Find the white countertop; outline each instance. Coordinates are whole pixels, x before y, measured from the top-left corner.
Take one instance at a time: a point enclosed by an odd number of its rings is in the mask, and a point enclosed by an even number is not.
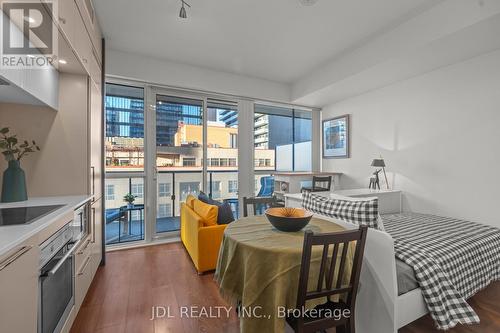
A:
[[[59,219],[59,218],[73,210],[79,206],[90,200],[93,196],[85,195],[78,195],[74,196],[44,197],[31,198],[26,201],[9,203],[0,203],[0,208],[7,208],[52,205],[64,205],[64,206],[40,218],[29,224],[17,225],[0,226],[0,256],[6,253],[25,241],[43,230]]]

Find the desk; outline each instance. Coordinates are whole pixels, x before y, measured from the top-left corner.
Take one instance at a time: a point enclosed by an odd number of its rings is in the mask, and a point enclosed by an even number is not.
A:
[[[308,186],[312,186],[312,182],[314,176],[332,176],[332,189],[340,189],[340,177],[343,173],[329,172],[277,172],[273,173],[274,178],[275,176],[274,182],[275,180],[274,192],[278,198],[283,199],[284,195],[291,193],[300,193],[302,186],[301,184],[305,182],[311,182]]]

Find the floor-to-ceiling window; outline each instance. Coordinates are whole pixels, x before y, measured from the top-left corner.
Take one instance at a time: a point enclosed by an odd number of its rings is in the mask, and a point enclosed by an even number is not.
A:
[[[237,190],[238,184],[238,119],[237,104],[226,101],[207,99],[207,184],[206,188],[208,195],[217,200],[227,202],[232,206],[234,216],[238,216],[238,194]]]
[[[238,199],[241,199],[239,182],[245,179],[239,169],[239,149],[254,150],[255,158],[252,163],[255,171],[255,191],[260,195],[268,195],[266,185],[270,175],[276,171],[311,171],[311,113],[303,110],[265,105],[256,105],[253,114],[239,113],[237,108],[241,101],[216,98],[212,96],[147,86],[135,87],[118,81],[106,84],[106,242],[112,244],[143,240],[150,241],[156,238],[177,234],[180,227],[180,207],[189,194],[197,196],[201,190],[216,200],[229,202],[235,215],[239,216]],[[253,121],[246,126],[247,141],[240,143],[239,120]],[[249,183],[242,184],[241,190],[247,193]],[[253,140],[247,140],[253,130]]]
[[[156,97],[156,107],[155,111],[156,117],[156,174],[157,194],[156,198],[157,206],[155,234],[180,230],[180,204],[186,200],[188,195],[197,195],[202,188],[203,154],[204,137],[203,132],[203,111],[204,103],[202,99],[190,98],[158,93]]]
[[[106,114],[105,149],[106,162],[105,167],[106,174],[105,185],[105,199],[106,211],[105,226],[106,244],[113,244],[140,240],[144,239],[144,147],[144,89],[135,87],[115,84],[106,84],[105,110]]]
[[[268,105],[256,104],[254,112],[254,144],[255,152],[254,156],[255,184],[255,193],[259,196],[270,196],[274,191],[274,183],[271,171],[312,171],[312,115],[310,111]]]

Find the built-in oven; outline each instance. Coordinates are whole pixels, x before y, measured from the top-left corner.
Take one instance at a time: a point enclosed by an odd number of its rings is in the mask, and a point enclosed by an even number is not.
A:
[[[85,236],[89,234],[90,230],[90,204],[91,203],[87,202],[75,209],[74,214],[74,218],[70,225],[73,231],[73,240],[78,241],[81,239],[85,238]]]
[[[57,232],[41,245],[39,285],[38,333],[56,333],[60,332],[74,304],[75,276],[74,277],[75,267],[73,251],[77,248],[70,222]]]

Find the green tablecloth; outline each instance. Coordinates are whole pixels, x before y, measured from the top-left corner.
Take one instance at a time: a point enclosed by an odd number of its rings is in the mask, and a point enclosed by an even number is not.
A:
[[[273,228],[265,216],[254,216],[240,219],[232,223],[226,228],[219,255],[215,278],[219,284],[221,293],[226,299],[234,304],[239,301],[248,312],[240,313],[240,331],[245,333],[284,332],[285,326],[285,318],[280,316],[279,309],[293,309],[296,305],[296,301],[304,235],[304,230],[311,230],[316,233],[337,232],[345,229],[332,222],[314,217],[304,229],[298,232],[291,233],[281,232]],[[322,248],[316,246],[313,250],[309,282],[312,289],[317,285]],[[350,246],[345,268],[344,283],[350,277],[354,247]],[[307,303],[307,307],[314,307],[317,303]]]

